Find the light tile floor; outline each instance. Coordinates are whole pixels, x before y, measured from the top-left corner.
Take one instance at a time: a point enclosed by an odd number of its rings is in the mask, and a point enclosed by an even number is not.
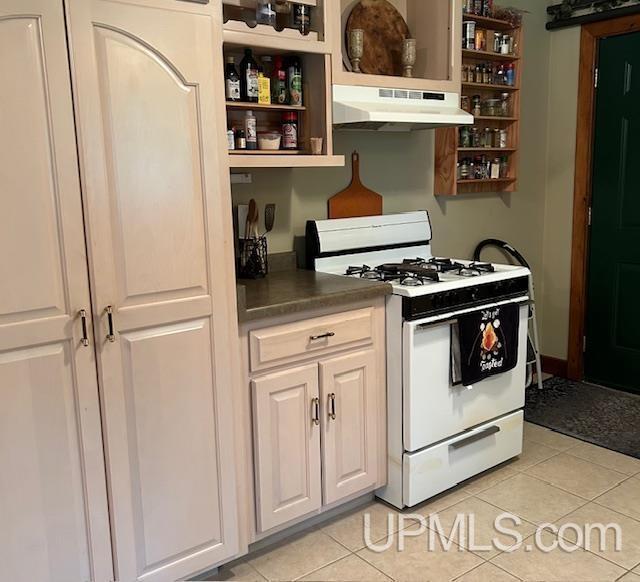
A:
[[[426,551],[428,532],[438,529],[432,520],[428,531],[416,520],[398,520],[400,513],[384,504],[375,502],[223,567],[213,580],[349,582],[366,581],[413,581],[506,582],[519,580],[541,582],[599,582],[609,581],[640,582],[640,461],[526,423],[524,452],[521,457],[484,474],[408,512],[426,516],[436,514],[448,538]],[[564,530],[561,541],[556,535],[545,531],[540,538],[546,546],[557,540],[576,550],[544,552],[533,545],[536,527],[546,521],[556,525],[571,524],[618,523],[622,531],[622,549],[615,552],[612,531],[607,532],[605,548],[601,549],[599,536],[595,532],[590,545],[579,539],[573,529]],[[400,527],[406,533],[404,551],[398,551],[398,534],[389,548],[379,554],[366,547],[363,535],[363,516],[366,512],[371,515],[371,536],[379,545],[387,541],[387,519],[392,514],[394,532]],[[504,512],[515,514],[522,522],[515,528],[525,541],[518,547],[513,546],[514,540],[493,530],[493,519]],[[473,515],[475,520],[475,547],[463,535],[450,533],[457,514]],[[508,551],[492,548],[478,549],[495,537],[505,546],[513,545]],[[447,551],[442,544],[447,542],[451,545]]]

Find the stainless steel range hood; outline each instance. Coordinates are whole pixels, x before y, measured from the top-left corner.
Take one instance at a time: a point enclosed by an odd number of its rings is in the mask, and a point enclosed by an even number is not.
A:
[[[336,129],[399,132],[403,132],[473,124],[474,117],[459,107],[460,95],[453,93],[429,92],[413,90],[405,90],[382,88],[333,85],[333,122]]]

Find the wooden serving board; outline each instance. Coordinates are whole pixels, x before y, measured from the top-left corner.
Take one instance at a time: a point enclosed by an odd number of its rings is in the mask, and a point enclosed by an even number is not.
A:
[[[346,30],[347,46],[350,31],[356,29],[364,29],[364,50],[360,66],[362,73],[395,76],[402,76],[402,48],[403,40],[410,37],[410,31],[404,19],[395,7],[386,0],[361,0],[353,9],[347,21]]]
[[[383,215],[383,197],[364,186],[361,182],[359,168],[360,160],[358,152],[354,151],[352,155],[352,168],[353,174],[351,183],[347,188],[329,199],[328,208],[329,219],[344,218],[348,218]]]

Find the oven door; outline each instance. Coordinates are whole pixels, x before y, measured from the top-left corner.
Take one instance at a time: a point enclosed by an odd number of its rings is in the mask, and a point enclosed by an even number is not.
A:
[[[528,296],[516,299],[484,305],[473,309],[416,321],[408,321],[403,324],[403,437],[405,451],[413,452],[523,407],[525,396],[528,311]],[[509,303],[521,303],[519,329],[518,364],[510,371],[490,377],[473,386],[453,385],[451,379],[451,328],[460,314],[501,305]]]

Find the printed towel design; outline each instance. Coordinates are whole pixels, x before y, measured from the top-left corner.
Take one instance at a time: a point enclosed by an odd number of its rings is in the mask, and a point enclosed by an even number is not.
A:
[[[459,379],[464,386],[469,386],[491,376],[512,370],[517,365],[518,348],[519,304],[508,304],[502,306],[481,310],[458,317],[457,339],[453,333],[452,346],[455,357],[452,357],[452,380]],[[459,378],[456,369],[459,365]]]

